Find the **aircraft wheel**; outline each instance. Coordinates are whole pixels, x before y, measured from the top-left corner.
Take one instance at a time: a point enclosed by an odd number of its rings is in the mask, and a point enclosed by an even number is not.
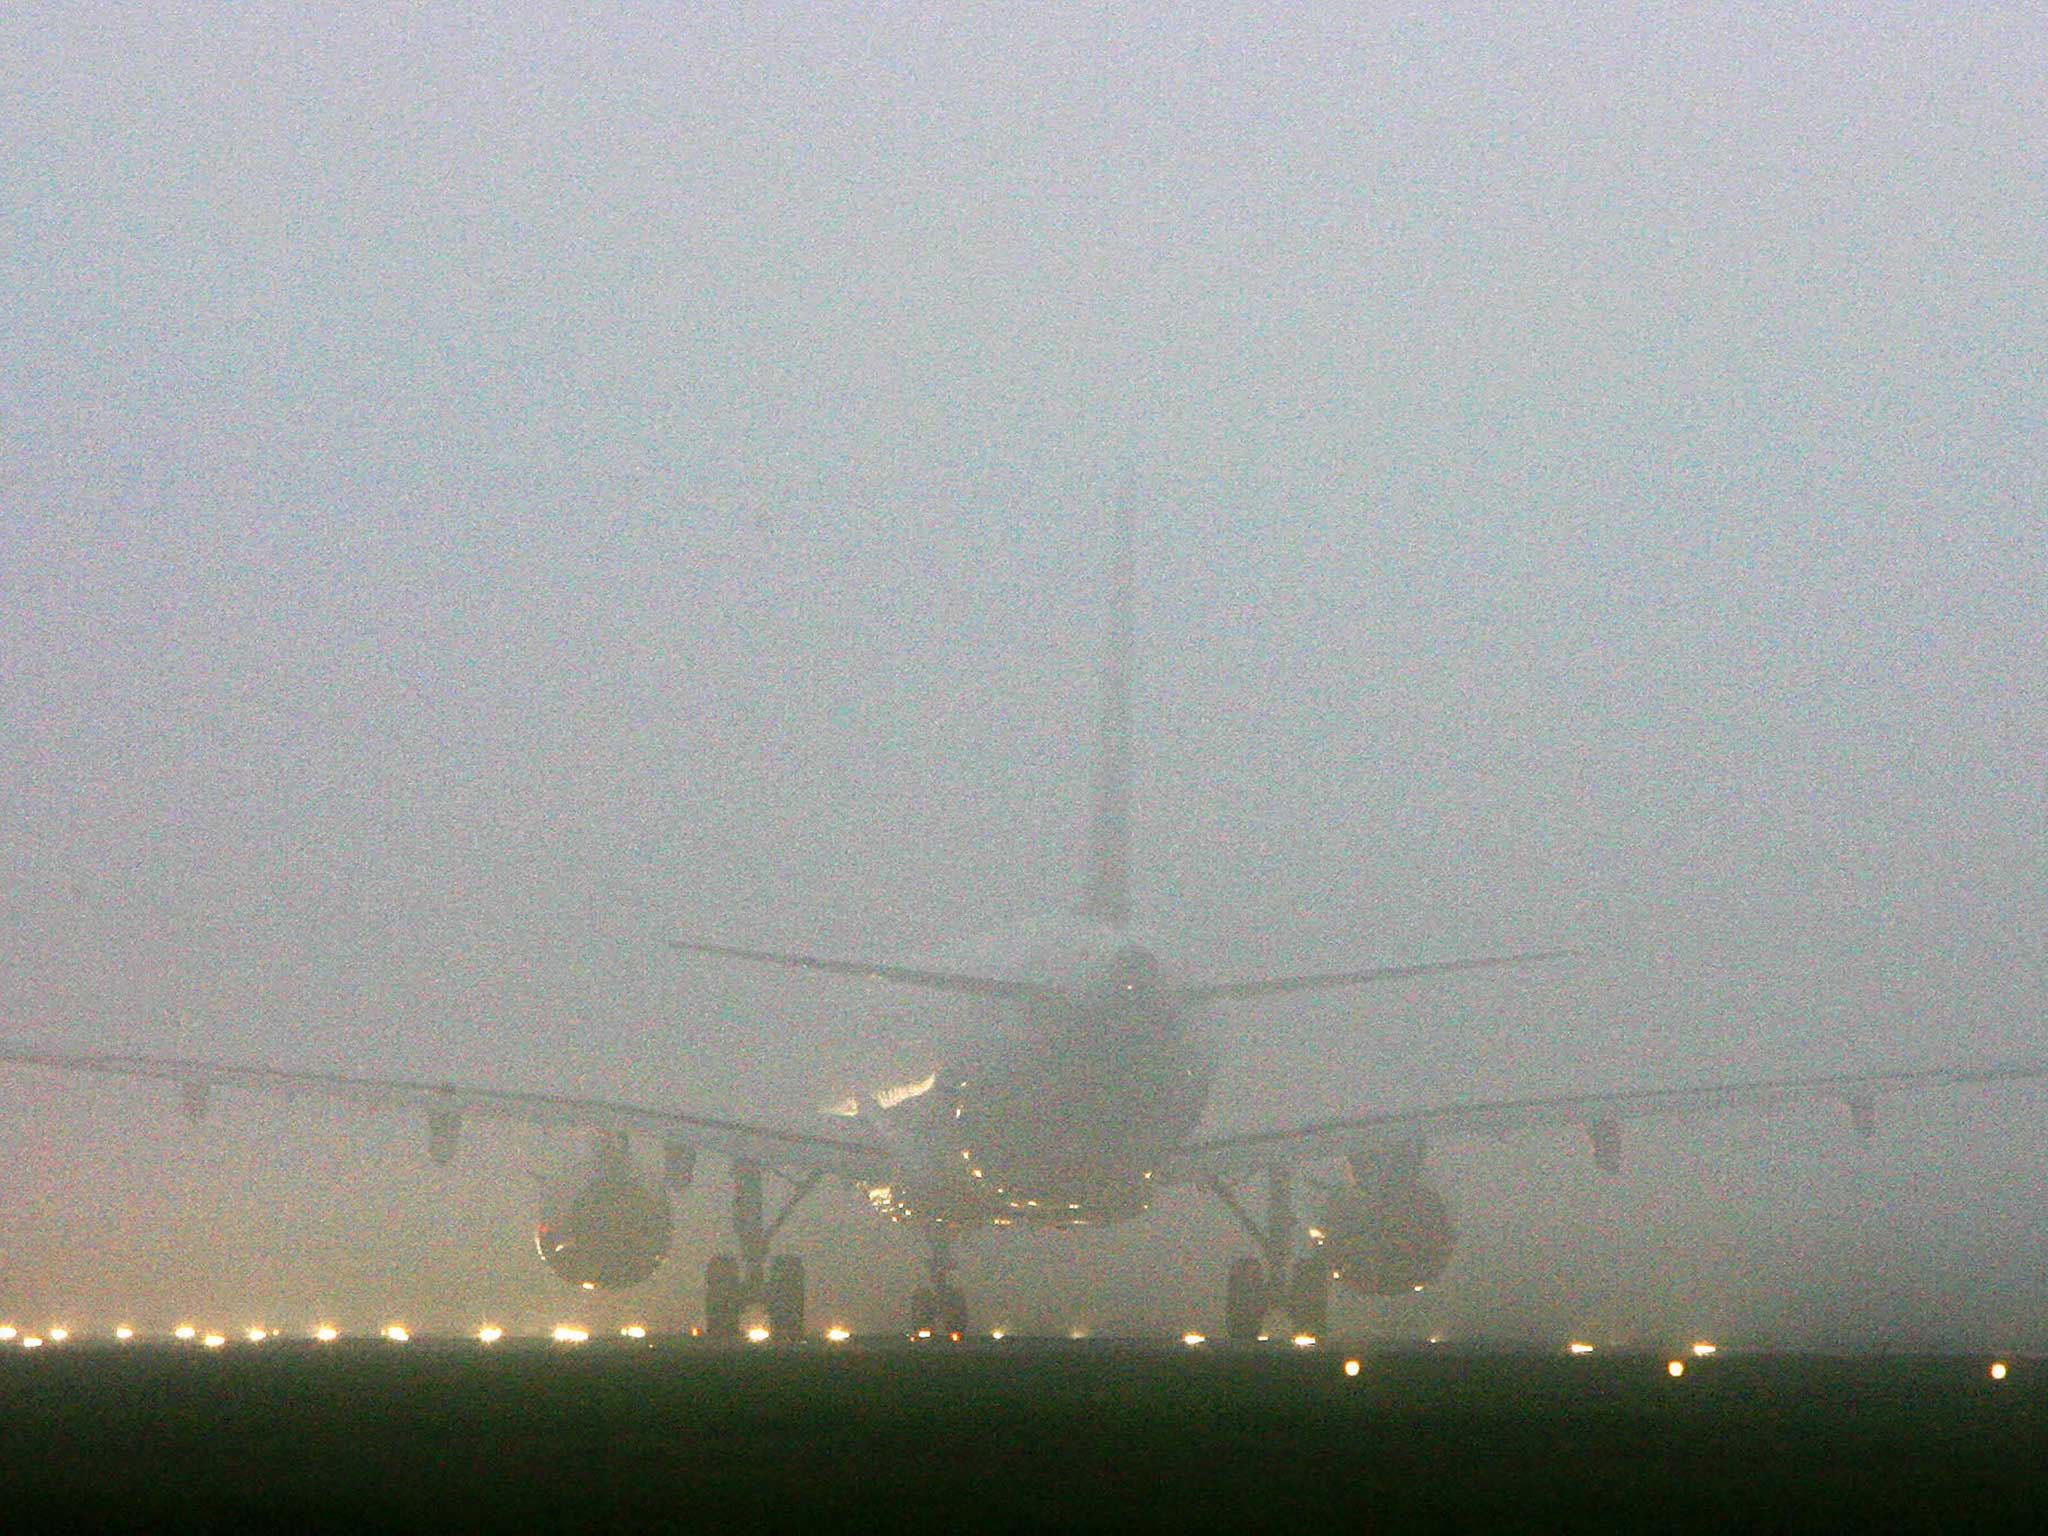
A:
[[[706,1337],[719,1342],[730,1342],[738,1340],[745,1296],[737,1261],[731,1255],[717,1255],[707,1264],[705,1282]]]
[[[911,1295],[909,1329],[913,1335],[936,1331],[936,1312],[934,1291],[929,1287],[921,1286]]]
[[[1329,1304],[1329,1268],[1321,1256],[1312,1254],[1296,1261],[1289,1290],[1288,1309],[1296,1331],[1322,1338],[1327,1331]]]
[[[776,1343],[791,1344],[801,1343],[805,1337],[806,1275],[803,1259],[794,1256],[784,1255],[771,1258],[765,1284],[765,1303],[771,1336]]]
[[[1225,1304],[1225,1336],[1231,1343],[1246,1344],[1256,1341],[1269,1307],[1269,1297],[1263,1265],[1257,1258],[1241,1257],[1233,1263],[1228,1275]]]
[[[965,1297],[960,1288],[948,1281],[935,1288],[933,1300],[934,1333],[941,1336],[959,1335],[964,1338],[968,1330],[968,1311]]]

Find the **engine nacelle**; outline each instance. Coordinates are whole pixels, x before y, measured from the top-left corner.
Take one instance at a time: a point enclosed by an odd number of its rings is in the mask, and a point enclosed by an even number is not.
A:
[[[591,1291],[629,1288],[647,1280],[667,1257],[675,1232],[668,1194],[637,1179],[628,1167],[607,1167],[547,1202],[535,1231],[536,1250],[554,1273],[569,1284]]]
[[[1448,1206],[1441,1195],[1420,1178],[1411,1176],[1334,1191],[1310,1236],[1336,1277],[1365,1296],[1390,1296],[1418,1290],[1436,1279],[1447,1265],[1455,1247],[1455,1233]]]

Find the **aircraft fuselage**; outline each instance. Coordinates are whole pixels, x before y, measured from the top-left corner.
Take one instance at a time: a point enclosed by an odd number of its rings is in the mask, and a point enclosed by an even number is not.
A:
[[[1149,951],[1119,934],[1040,955],[1030,969],[1039,994],[995,1007],[982,1036],[934,1073],[929,1090],[899,1104],[889,1118],[901,1129],[904,1160],[898,1179],[869,1193],[877,1207],[898,1220],[936,1221],[951,1226],[1078,1226],[1123,1220],[1147,1210],[1166,1159],[1191,1136],[1204,1111],[1212,1073],[1209,1053],[1195,1035],[1193,1018]]]

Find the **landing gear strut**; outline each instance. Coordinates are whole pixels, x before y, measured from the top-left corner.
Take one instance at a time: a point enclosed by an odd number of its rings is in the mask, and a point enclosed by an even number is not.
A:
[[[968,1332],[968,1313],[964,1294],[953,1278],[955,1264],[952,1254],[951,1235],[945,1228],[935,1225],[925,1229],[927,1282],[913,1293],[911,1305],[911,1330],[914,1336],[948,1338],[957,1342]]]
[[[1282,1311],[1300,1333],[1319,1337],[1327,1330],[1329,1270],[1319,1254],[1294,1257],[1295,1224],[1290,1175],[1283,1169],[1270,1170],[1262,1220],[1253,1220],[1233,1187],[1218,1181],[1209,1186],[1260,1253],[1235,1260],[1228,1274],[1225,1302],[1225,1337],[1233,1343],[1250,1343],[1259,1339],[1269,1312]]]
[[[770,1337],[778,1342],[797,1343],[805,1337],[806,1277],[802,1259],[787,1254],[770,1257],[769,1249],[784,1224],[819,1181],[817,1173],[794,1183],[790,1194],[772,1220],[765,1220],[765,1172],[758,1163],[733,1163],[733,1224],[740,1255],[718,1254],[708,1262],[705,1277],[706,1336],[718,1342],[739,1340],[744,1314],[751,1305],[765,1312]]]

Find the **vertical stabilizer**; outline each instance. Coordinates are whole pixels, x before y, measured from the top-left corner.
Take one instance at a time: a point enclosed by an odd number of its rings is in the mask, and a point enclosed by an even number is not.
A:
[[[1131,509],[1127,499],[1115,510],[1101,673],[1101,723],[1087,855],[1086,888],[1081,910],[1084,916],[1119,931],[1129,925],[1129,849],[1132,760],[1131,690],[1134,588]]]

